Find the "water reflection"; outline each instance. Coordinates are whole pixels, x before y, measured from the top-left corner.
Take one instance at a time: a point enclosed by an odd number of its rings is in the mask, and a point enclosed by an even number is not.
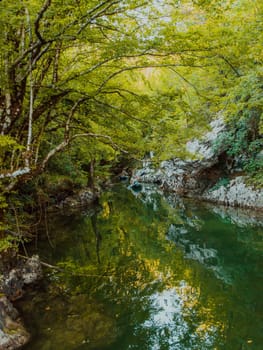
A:
[[[190,286],[186,282],[181,281],[180,286],[176,288],[167,289],[161,292],[154,293],[150,298],[151,304],[151,313],[149,319],[142,324],[142,328],[146,328],[151,336],[149,349],[153,350],[166,349],[201,349],[210,349],[215,344],[216,338],[219,338],[220,329],[220,325],[202,321],[197,322],[193,329],[192,321],[198,301],[198,293]],[[187,318],[189,321],[189,316],[191,317],[191,321],[187,323]]]
[[[50,274],[50,282],[41,290],[35,291],[20,303],[27,325],[31,328],[33,335],[32,341],[26,349],[52,350],[103,349],[112,350],[141,349],[145,350],[236,349],[262,349],[262,306],[263,279],[262,274],[262,227],[260,221],[241,227],[215,213],[212,208],[207,209],[193,202],[184,202],[177,198],[160,196],[153,188],[145,189],[135,195],[121,186],[103,195],[100,209],[58,217],[50,217],[49,224],[54,248],[49,247],[44,237],[37,244],[43,260],[54,264],[59,263],[64,272]]]

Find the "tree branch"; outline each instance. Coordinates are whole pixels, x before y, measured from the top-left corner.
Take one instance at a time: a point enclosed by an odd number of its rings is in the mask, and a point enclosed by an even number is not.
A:
[[[105,12],[113,6],[121,2],[120,0],[114,0],[116,1],[108,0],[107,0],[95,7],[89,14],[91,14],[101,8],[103,9],[102,10],[101,10],[94,15],[89,18],[81,27],[77,33],[78,35],[93,21],[100,16],[105,14]],[[107,5],[103,8],[102,7],[105,5]]]
[[[72,136],[71,140],[76,139],[74,138],[85,137],[91,137],[104,139],[108,141],[109,141],[109,143],[114,149],[119,151],[125,154],[129,154],[129,152],[121,148],[120,146],[113,142],[112,138],[108,135],[101,134],[89,133],[84,133],[80,134],[76,134]]]
[[[149,125],[149,123],[141,119],[135,117],[131,115],[125,111],[117,107],[112,105],[105,102],[99,101],[98,99],[94,98],[92,99],[97,103],[106,107],[110,107],[109,108],[117,111],[123,114],[130,119],[137,121],[144,124]]]
[[[103,88],[110,80],[124,72],[149,68],[161,68],[180,67],[189,67],[189,65],[185,64],[153,64],[149,65],[141,65],[126,67],[122,68],[115,72],[109,75],[102,83],[98,89],[96,93],[97,94],[101,92]],[[203,68],[211,65],[191,65],[192,68]]]
[[[240,77],[241,76],[239,72],[238,71],[227,58],[222,55],[219,55],[218,57],[224,60],[230,67],[236,75],[236,76]]]
[[[32,170],[28,167],[23,167],[25,168],[20,168],[15,170],[11,172],[0,173],[0,179],[11,178],[15,178],[21,176],[25,174],[27,174]]]
[[[66,122],[65,127],[64,140],[58,145],[49,152],[46,156],[42,162],[40,168],[42,172],[45,168],[50,158],[51,158],[57,153],[61,151],[67,147],[73,138],[70,138],[70,124],[71,120],[79,105],[87,99],[88,98],[81,98],[74,104],[70,112]]]
[[[38,14],[38,15],[34,23],[35,33],[41,43],[45,43],[45,41],[41,35],[39,31],[40,23],[40,21],[50,5],[51,5],[51,0],[46,0],[43,6]]]

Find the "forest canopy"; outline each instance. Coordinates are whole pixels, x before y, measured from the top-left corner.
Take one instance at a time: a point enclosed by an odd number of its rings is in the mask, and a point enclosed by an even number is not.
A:
[[[122,157],[139,159],[147,152],[154,149],[157,159],[165,159],[183,153],[185,141],[201,133],[218,113],[222,112],[230,124],[244,123],[253,135],[250,141],[255,143],[253,152],[262,149],[262,128],[263,83],[262,58],[263,25],[262,21],[263,1],[234,0],[208,1],[106,0],[102,1],[70,0],[23,0],[19,1],[1,0],[0,5],[0,48],[0,177],[5,191],[9,191],[19,182],[34,178],[50,167],[54,172],[76,174],[92,161],[109,162]],[[234,152],[242,151],[243,141],[231,138],[229,142],[241,144]]]

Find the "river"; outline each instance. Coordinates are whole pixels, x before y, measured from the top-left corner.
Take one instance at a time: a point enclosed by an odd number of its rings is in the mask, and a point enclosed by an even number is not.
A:
[[[254,212],[249,213],[177,198],[171,195],[166,197],[157,193],[155,188],[149,187],[136,194],[124,186],[117,186],[102,195],[98,207],[62,213],[50,214],[47,223],[31,246],[31,252],[37,251],[43,261],[59,266],[61,271],[47,269],[44,281],[36,288],[30,290],[17,306],[32,337],[25,350],[160,350],[195,350],[222,349],[226,350],[263,349],[263,221]]]

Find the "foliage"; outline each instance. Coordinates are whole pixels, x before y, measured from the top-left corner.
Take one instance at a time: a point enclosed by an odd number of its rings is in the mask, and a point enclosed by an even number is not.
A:
[[[247,180],[248,185],[250,185],[257,188],[262,189],[263,187],[263,173],[261,170],[260,172],[256,172],[252,173],[252,174]]]
[[[10,249],[18,249],[18,239],[17,239],[10,235],[5,236],[7,237],[1,238],[0,239],[0,253],[5,252]]]
[[[261,150],[262,142],[259,138],[249,143],[249,120],[244,118],[240,120],[235,124],[229,125],[227,131],[221,133],[215,141],[213,146],[215,151],[217,152],[221,150],[226,150],[228,155],[231,156],[236,157],[240,155],[255,155]]]
[[[253,147],[259,142],[262,131],[262,48],[262,3],[258,0],[253,2],[228,0],[218,2],[198,1],[180,1],[173,7],[169,1],[163,0],[161,6],[155,1],[146,2],[133,0],[97,2],[91,0],[72,1],[48,0],[41,2],[31,0],[15,3],[3,0],[0,4],[1,15],[0,102],[0,139],[1,176],[4,180],[4,188],[9,190],[18,180],[22,183],[37,176],[47,169],[52,173],[80,178],[80,184],[89,172],[88,167],[91,162],[95,164],[95,177],[104,172],[103,166],[124,157],[128,160],[142,158],[147,151],[153,150],[158,160],[185,154],[184,144],[189,138],[200,135],[219,111],[223,112],[230,127],[223,140],[229,145],[228,153],[232,156],[244,151],[246,157],[254,157]],[[17,170],[26,170],[17,175]],[[23,176],[26,171],[30,177]]]
[[[220,178],[216,184],[212,187],[209,190],[209,192],[215,191],[216,190],[223,186],[223,187],[227,187],[228,183],[229,185],[230,180],[229,178],[223,177],[224,178]]]
[[[257,171],[263,173],[263,168],[262,157],[259,155],[263,148],[263,141],[261,128],[263,112],[263,84],[262,86],[263,80],[259,69],[255,69],[255,71],[248,75],[241,78],[237,85],[233,88],[227,98],[229,105],[225,111],[228,128],[227,131],[221,134],[215,142],[214,147],[215,150],[226,150],[228,155],[235,159],[237,167],[241,167],[247,172],[252,173]]]

